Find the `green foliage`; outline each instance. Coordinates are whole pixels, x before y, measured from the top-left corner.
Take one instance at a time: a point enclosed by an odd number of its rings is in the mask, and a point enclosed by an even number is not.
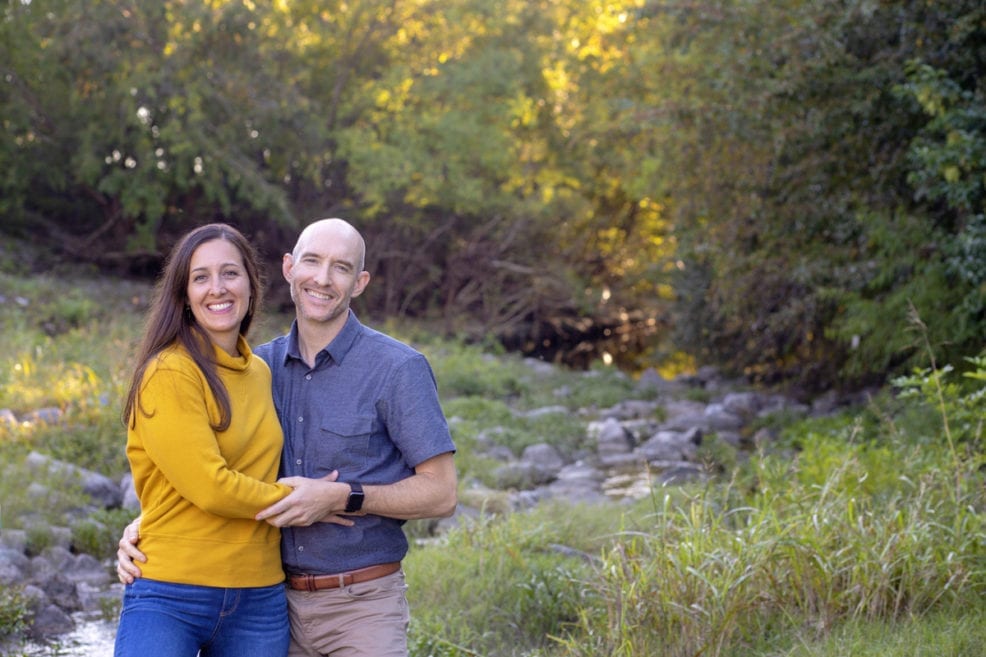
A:
[[[89,515],[72,525],[72,546],[75,551],[92,555],[98,558],[105,558],[116,553],[118,543],[125,527],[133,520],[135,513],[131,510],[120,508],[121,509],[99,510]]]
[[[4,641],[12,637],[19,637],[27,628],[32,615],[29,608],[29,601],[19,589],[2,585],[0,589],[0,647]]]
[[[581,610],[598,603],[584,581],[591,571],[587,560],[595,553],[599,544],[590,528],[609,527],[611,519],[599,509],[585,508],[573,514],[571,508],[559,515],[559,509],[539,509],[530,516],[511,515],[484,519],[450,532],[436,548],[413,551],[408,560],[409,600],[414,612],[410,635],[412,654],[459,655],[531,655],[552,645],[551,637],[566,634],[570,624],[576,621]]]
[[[626,536],[606,556],[599,596],[609,602],[606,619],[583,616],[583,631],[565,642],[568,655],[721,654],[746,637],[762,637],[794,631],[802,624],[824,633],[850,619],[900,619],[933,607],[956,609],[977,599],[984,582],[982,565],[975,556],[984,534],[981,519],[967,510],[955,510],[948,495],[949,479],[929,471],[921,480],[933,490],[913,488],[871,505],[857,486],[846,487],[842,472],[818,485],[791,484],[789,469],[764,464],[761,492],[747,499],[748,507],[737,506],[712,491],[680,507],[667,505],[656,518],[657,531]],[[812,454],[798,458],[815,465]],[[979,494],[969,490],[970,501]]]
[[[26,529],[26,538],[25,553],[29,556],[37,556],[44,552],[45,549],[55,545],[55,537],[51,528],[45,524],[34,524]]]
[[[702,360],[715,359],[739,373],[769,381],[775,378],[797,379],[807,386],[881,381],[884,375],[927,364],[924,349],[914,349],[903,330],[911,303],[926,318],[936,346],[948,344],[950,361],[978,352],[983,331],[979,274],[961,277],[958,252],[978,254],[974,214],[981,214],[982,114],[981,3],[917,4],[730,3],[719,13],[700,13],[684,7],[673,35],[690,49],[672,64],[683,70],[698,69],[696,85],[683,98],[695,121],[673,135],[668,152],[680,154],[679,173],[665,181],[678,219],[681,315],[675,334]]]
[[[484,397],[488,399],[510,400],[517,397],[527,387],[521,378],[523,371],[519,363],[503,363],[476,348],[470,348],[464,345],[449,344],[441,353],[436,353],[434,366],[439,375],[442,395],[449,398],[460,397]]]
[[[913,141],[910,153],[913,169],[908,180],[914,187],[919,198],[935,201],[942,200],[950,207],[965,213],[982,211],[986,189],[986,135],[982,134],[986,121],[984,102],[985,89],[979,86],[968,90],[950,76],[950,72],[916,60],[907,63],[907,82],[900,87],[902,93],[909,94],[918,102],[930,119],[922,134]],[[966,72],[956,72],[960,76]]]
[[[36,422],[0,426],[0,439],[33,447],[62,460],[116,477],[126,470],[123,446],[126,438],[118,416],[129,365],[128,358],[142,322],[138,311],[145,303],[150,290],[146,285],[86,278],[73,273],[71,286],[51,275],[15,277],[0,273],[0,282],[13,298],[0,305],[0,321],[5,339],[4,357],[0,357],[0,406],[24,417],[41,408],[58,408],[62,419],[55,425]]]
[[[877,395],[863,411],[807,420],[786,427],[782,443],[735,467],[732,480],[655,490],[653,496],[612,514],[611,506],[564,511],[547,506],[528,513],[484,518],[412,553],[410,594],[415,611],[411,632],[415,655],[477,655],[711,655],[737,657],[748,653],[842,655],[847,644],[859,653],[895,657],[914,654],[961,654],[979,641],[986,566],[982,558],[986,529],[980,512],[985,504],[981,467],[984,363],[979,357],[959,376],[948,367],[899,379],[896,394]],[[504,421],[504,406],[465,399],[454,402],[462,413]],[[559,554],[582,555],[582,563],[539,561],[529,553],[543,554],[547,545],[566,546]],[[542,626],[519,619],[526,597],[548,612]],[[943,644],[938,634],[945,625],[958,633]],[[954,458],[953,442],[964,449],[975,458]],[[513,597],[501,597],[505,586]]]
[[[902,623],[880,622],[850,622],[834,631],[831,635],[817,641],[791,644],[791,649],[776,653],[791,657],[833,657],[850,654],[856,657],[963,657],[976,654],[986,642],[986,626],[980,621],[985,610],[974,602],[966,611],[928,614]],[[736,650],[737,657],[745,653]]]
[[[5,163],[17,160],[27,165],[9,176],[10,191],[23,201],[10,214],[59,228],[60,246],[72,256],[106,264],[126,250],[133,254],[152,254],[161,249],[161,239],[188,222],[227,216],[249,225],[252,219],[284,221],[292,217],[280,181],[287,171],[273,169],[274,162],[262,155],[274,140],[286,146],[298,144],[291,122],[291,89],[265,66],[257,65],[263,56],[256,36],[265,14],[261,5],[250,12],[244,5],[191,3],[176,7],[165,3],[140,1],[122,11],[113,3],[78,4],[64,2],[42,8],[30,3],[14,3],[4,8],[4,29],[15,35],[17,54],[4,47],[6,82],[0,105],[14,109],[5,113],[6,128],[15,138]],[[103,239],[111,250],[90,248]]]
[[[70,479],[56,469],[38,468],[27,460],[30,445],[28,440],[21,442],[10,442],[6,437],[0,436],[4,446],[0,453],[0,502],[3,514],[2,521],[4,527],[29,529],[38,533],[32,540],[43,548],[53,538],[47,534],[47,525],[63,525],[65,516],[78,510],[86,500],[77,482]]]
[[[551,406],[562,405],[573,411],[582,408],[607,408],[632,396],[636,398],[653,398],[657,391],[638,387],[633,379],[614,367],[596,363],[587,371],[573,375],[569,369],[521,359],[516,355],[500,353],[480,345],[468,345],[452,341],[437,349],[421,346],[422,350],[429,356],[439,382],[442,398],[448,400],[475,397],[494,401],[494,408],[497,403],[507,403],[521,410],[531,410]]]
[[[0,114],[7,139],[0,143],[0,206],[6,233],[51,235],[63,255],[118,270],[155,271],[162,252],[187,227],[218,218],[238,222],[276,260],[302,222],[329,212],[353,219],[366,234],[375,286],[359,301],[379,316],[428,317],[444,335],[499,339],[531,351],[563,347],[580,356],[581,338],[609,330],[611,356],[643,367],[678,350],[759,381],[791,380],[813,387],[870,383],[927,364],[898,331],[907,303],[914,303],[953,362],[978,351],[984,328],[984,193],[983,8],[974,0],[940,3],[723,2],[713,9],[691,4],[500,1],[494,11],[486,1],[346,3],[132,2],[124,12],[113,2],[54,2],[6,4],[0,23]],[[52,331],[69,330],[95,311],[61,299],[53,310]]]

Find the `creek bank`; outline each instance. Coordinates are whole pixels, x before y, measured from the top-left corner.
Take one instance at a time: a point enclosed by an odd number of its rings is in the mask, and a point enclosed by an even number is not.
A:
[[[634,384],[635,390],[628,398],[609,408],[583,408],[573,412],[583,422],[586,449],[568,456],[548,442],[534,442],[518,456],[495,441],[501,427],[488,428],[478,440],[480,453],[500,464],[494,470],[495,488],[463,480],[459,508],[453,517],[434,524],[436,532],[484,511],[507,512],[524,510],[547,500],[565,500],[573,503],[618,504],[648,496],[655,488],[715,476],[702,457],[702,449],[714,444],[717,450],[727,450],[738,460],[776,440],[775,429],[759,428],[764,417],[779,413],[788,418],[824,415],[864,402],[862,394],[845,398],[831,393],[806,404],[780,394],[747,389],[720,376],[715,369],[704,368],[695,374],[666,380],[654,371],[645,372]],[[46,482],[74,482],[83,493],[80,504],[62,524],[48,527],[53,542],[35,555],[28,552],[28,530],[4,528],[0,534],[0,586],[21,590],[33,614],[27,634],[37,642],[59,637],[77,630],[77,618],[111,618],[116,612],[123,591],[114,572],[115,554],[97,555],[82,554],[72,543],[72,524],[98,509],[127,508],[139,513],[129,474],[117,482],[103,475],[32,452],[26,459],[29,471],[46,474],[28,485],[31,496],[43,501],[49,493]],[[8,410],[0,410],[0,422],[44,421],[54,425],[61,421],[58,409],[42,409],[19,419]],[[513,413],[530,417],[574,414],[565,405],[557,405]],[[525,360],[535,377],[550,374],[555,366],[532,359]],[[31,528],[42,521],[40,513],[17,523]],[[558,399],[564,399],[566,390],[557,390]],[[453,430],[458,418],[449,417]]]
[[[29,475],[24,489],[28,499],[36,503],[35,509],[19,516],[17,524],[24,528],[3,527],[0,531],[0,586],[8,592],[16,591],[28,613],[26,637],[36,641],[44,641],[77,631],[79,619],[111,617],[116,615],[123,588],[117,580],[114,568],[115,555],[93,555],[80,550],[75,541],[73,527],[82,521],[93,522],[90,517],[96,510],[128,507],[138,514],[129,476],[117,482],[103,475],[32,451],[26,458],[18,476]],[[55,485],[77,492],[78,504],[53,524],[44,507]],[[58,409],[43,409],[15,421],[21,423],[41,419],[50,424],[57,424],[60,418]],[[11,417],[10,411],[0,411],[0,417]],[[23,637],[13,636],[8,639],[15,641]],[[16,476],[8,470],[3,476]]]
[[[657,487],[712,477],[718,474],[708,463],[707,451],[742,461],[759,448],[769,449],[778,436],[776,428],[764,419],[776,415],[788,420],[823,415],[864,404],[868,391],[845,395],[832,392],[805,403],[786,395],[752,389],[725,378],[714,368],[706,367],[694,374],[666,379],[652,369],[644,372],[634,385],[639,395],[630,397],[607,409],[583,408],[574,413],[583,420],[589,449],[565,459],[561,450],[548,443],[532,443],[519,457],[495,441],[501,427],[488,428],[479,438],[481,454],[500,463],[493,472],[496,484],[492,489],[474,481],[465,481],[460,499],[466,504],[460,513],[471,514],[478,508],[515,512],[554,498],[575,503],[616,503],[633,501],[649,495]],[[573,414],[565,405],[557,405],[516,413],[528,417]],[[552,366],[534,359],[524,360],[533,371],[549,374]],[[590,370],[582,376],[595,376]]]

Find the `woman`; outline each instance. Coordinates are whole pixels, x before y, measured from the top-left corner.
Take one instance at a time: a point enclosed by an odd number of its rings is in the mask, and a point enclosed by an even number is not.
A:
[[[289,632],[277,529],[253,516],[291,491],[286,485],[275,483],[283,438],[271,395],[271,372],[264,362],[253,355],[245,339],[262,293],[256,253],[241,233],[226,224],[210,224],[191,231],[175,246],[167,260],[148,319],[124,409],[128,430],[127,453],[141,505],[140,545],[147,558],[142,577],[126,587],[116,639],[115,656],[218,657],[267,657],[287,654]]]

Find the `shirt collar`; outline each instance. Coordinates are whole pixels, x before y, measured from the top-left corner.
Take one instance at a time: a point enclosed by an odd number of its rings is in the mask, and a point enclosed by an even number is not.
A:
[[[336,364],[341,363],[354,344],[360,332],[362,325],[354,313],[350,308],[347,320],[340,332],[319,354],[327,353]],[[300,353],[297,320],[294,320],[291,327],[288,338],[288,346],[285,356],[285,363],[290,359],[303,360]],[[319,359],[317,354],[316,361]]]

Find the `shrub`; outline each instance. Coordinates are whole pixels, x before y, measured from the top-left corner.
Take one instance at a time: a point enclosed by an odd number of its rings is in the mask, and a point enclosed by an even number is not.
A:
[[[98,558],[107,558],[116,553],[119,538],[123,533],[124,528],[133,520],[136,512],[121,508],[109,510],[99,510],[89,515],[72,526],[72,544],[75,551],[92,555]]]
[[[55,537],[53,532],[49,526],[45,525],[33,525],[26,530],[26,538],[25,553],[29,556],[36,556],[40,554],[47,548],[55,544]]]
[[[31,618],[31,614],[28,600],[19,589],[2,586],[0,590],[0,642],[20,636],[28,628]]]

